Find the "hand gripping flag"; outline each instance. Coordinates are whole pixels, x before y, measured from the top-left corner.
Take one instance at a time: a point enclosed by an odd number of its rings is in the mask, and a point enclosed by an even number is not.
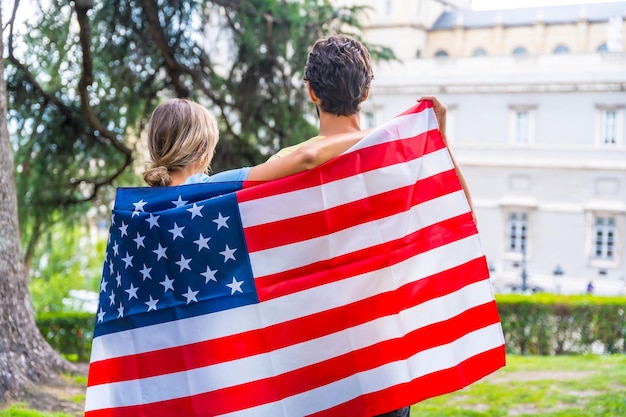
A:
[[[504,340],[483,251],[470,210],[429,104],[424,102],[385,124],[342,155],[313,170],[279,180],[248,187],[239,183],[198,184],[161,188],[125,188],[117,191],[106,252],[86,396],[86,417],[245,416],[255,417],[372,416],[462,388],[505,365]]]

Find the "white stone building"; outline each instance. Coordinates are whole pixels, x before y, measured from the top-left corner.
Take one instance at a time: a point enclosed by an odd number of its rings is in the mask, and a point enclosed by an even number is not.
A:
[[[413,104],[420,95],[435,94],[449,106],[448,129],[449,142],[470,185],[482,238],[496,289],[503,290],[526,281],[528,287],[538,286],[548,291],[582,293],[591,279],[598,294],[624,293],[626,271],[626,2],[485,11],[471,10],[469,1],[405,0],[361,0],[354,3],[371,5],[372,9],[365,23],[365,40],[391,47],[402,61],[376,65],[370,97],[362,109],[367,125],[386,121]]]

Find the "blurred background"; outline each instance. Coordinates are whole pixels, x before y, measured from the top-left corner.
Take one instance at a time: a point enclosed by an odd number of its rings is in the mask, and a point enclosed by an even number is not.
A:
[[[626,275],[626,131],[624,124],[626,99],[626,2],[585,3],[496,1],[376,0],[365,2],[373,8],[364,23],[365,40],[390,47],[400,60],[377,64],[370,98],[362,108],[365,126],[373,126],[401,112],[423,94],[435,94],[449,106],[447,132],[450,145],[469,184],[496,292],[533,292],[623,294]]]

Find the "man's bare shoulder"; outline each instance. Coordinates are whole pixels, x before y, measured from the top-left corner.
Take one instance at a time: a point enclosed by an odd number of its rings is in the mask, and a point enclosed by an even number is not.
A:
[[[320,140],[324,138],[324,136],[315,136],[301,143],[280,149],[280,150],[269,158],[268,161],[274,159],[281,158],[291,153],[304,144],[315,142]]]

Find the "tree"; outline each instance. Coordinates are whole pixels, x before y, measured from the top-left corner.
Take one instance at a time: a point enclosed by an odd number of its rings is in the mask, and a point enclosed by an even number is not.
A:
[[[3,185],[0,208],[11,222],[11,228],[1,228],[0,235],[11,252],[2,252],[0,295],[0,320],[10,320],[11,331],[2,333],[0,376],[8,370],[15,375],[0,384],[0,392],[18,386],[27,379],[36,381],[67,365],[54,356],[36,333],[25,287],[26,277],[39,243],[52,224],[60,222],[77,223],[91,207],[108,207],[115,186],[137,182],[137,174],[130,169],[137,159],[138,136],[157,102],[167,97],[190,97],[209,107],[219,117],[221,137],[213,170],[258,163],[274,150],[315,134],[315,118],[301,82],[307,48],[320,36],[335,32],[357,32],[360,7],[335,7],[327,0],[109,0],[101,3],[90,0],[51,0],[38,3],[42,10],[31,15],[19,33],[12,15],[3,34],[7,40],[6,92],[13,150],[3,129],[2,165]],[[15,150],[16,187],[24,255],[20,258],[12,161],[4,160]],[[389,51],[369,46],[376,56],[389,56]],[[18,369],[11,364],[22,356],[24,360]],[[9,316],[12,308],[20,314]],[[14,12],[20,1],[14,0]]]
[[[33,382],[49,380],[54,374],[72,368],[44,340],[35,324],[27,286],[26,274],[22,260],[17,209],[17,199],[14,176],[13,151],[9,138],[7,127],[7,113],[6,86],[4,82],[4,61],[0,60],[0,102],[0,294],[2,298],[0,305],[0,366],[0,399],[18,393]],[[0,51],[4,45],[0,38]],[[0,9],[0,27],[2,20],[2,13]]]
[[[75,223],[91,205],[110,201],[113,186],[136,181],[138,176],[128,169],[137,157],[136,147],[138,134],[158,101],[167,96],[191,97],[211,108],[220,120],[221,140],[212,167],[214,171],[259,163],[276,149],[302,140],[315,133],[315,117],[306,97],[302,77],[308,47],[320,36],[339,31],[358,31],[358,16],[363,9],[359,7],[336,7],[326,0],[110,0],[106,2],[51,0],[40,4],[47,9],[31,17],[18,38],[12,20],[8,24],[8,61],[7,74],[10,116],[14,123],[14,138],[17,143],[16,164],[20,174],[17,179],[22,234],[27,267],[33,258],[38,242],[52,223],[63,221]],[[370,46],[375,55],[389,57],[389,50]]]

